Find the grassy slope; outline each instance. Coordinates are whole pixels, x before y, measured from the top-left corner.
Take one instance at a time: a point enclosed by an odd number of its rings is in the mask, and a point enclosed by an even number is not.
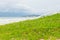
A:
[[[55,38],[60,38],[60,14],[58,12],[57,14],[49,16],[44,17],[37,19],[33,20],[29,20],[21,22],[14,23],[1,26],[0,27],[0,40],[16,40],[14,39],[19,40],[39,40],[40,38],[43,39],[51,38],[52,39],[53,38],[55,40]]]

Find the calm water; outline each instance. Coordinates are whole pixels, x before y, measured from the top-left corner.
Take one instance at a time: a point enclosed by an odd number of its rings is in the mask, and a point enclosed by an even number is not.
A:
[[[29,20],[34,19],[39,17],[0,17],[0,25],[2,25],[10,23],[22,21],[27,20]]]

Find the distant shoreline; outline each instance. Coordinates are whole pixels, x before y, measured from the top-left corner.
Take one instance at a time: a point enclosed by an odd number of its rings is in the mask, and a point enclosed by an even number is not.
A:
[[[0,17],[0,25],[3,25],[16,22],[28,20],[30,20],[35,19],[40,17]]]

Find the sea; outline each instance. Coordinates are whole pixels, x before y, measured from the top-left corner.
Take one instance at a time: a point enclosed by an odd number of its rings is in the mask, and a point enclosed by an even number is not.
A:
[[[3,25],[11,23],[18,22],[22,21],[35,19],[39,17],[0,17],[0,25]]]

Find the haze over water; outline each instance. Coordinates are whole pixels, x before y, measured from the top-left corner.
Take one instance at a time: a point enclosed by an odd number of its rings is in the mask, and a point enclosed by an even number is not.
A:
[[[34,19],[39,18],[37,17],[0,17],[0,25],[9,24],[10,23],[17,22],[21,21]]]

